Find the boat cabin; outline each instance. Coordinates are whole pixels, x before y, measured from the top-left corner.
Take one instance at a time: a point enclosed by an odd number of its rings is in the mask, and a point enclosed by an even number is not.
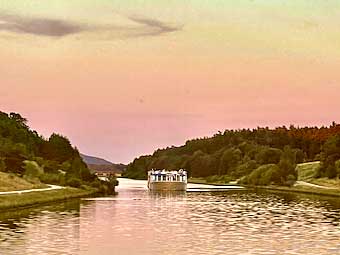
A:
[[[161,170],[156,170],[152,169],[151,171],[148,171],[148,188],[151,190],[186,190],[187,180],[187,173],[185,170],[181,169],[177,171],[166,171],[165,169]]]

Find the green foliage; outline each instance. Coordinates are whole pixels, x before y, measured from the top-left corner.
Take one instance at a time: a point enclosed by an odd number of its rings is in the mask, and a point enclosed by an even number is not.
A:
[[[39,177],[44,174],[44,172],[43,168],[38,165],[37,162],[33,161],[30,161],[26,160],[22,163],[24,163],[24,168],[25,170],[24,175],[28,177]]]
[[[5,172],[6,170],[6,165],[4,159],[0,158],[0,172]]]
[[[256,161],[257,163],[262,165],[265,164],[277,164],[280,160],[282,152],[280,149],[273,148],[267,147],[263,147],[256,155]]]
[[[206,181],[209,183],[228,183],[233,179],[230,176],[226,175],[218,176],[220,175],[215,175],[207,177],[206,176]]]
[[[340,135],[336,135],[334,136],[329,138],[322,147],[322,151],[320,155],[321,163],[320,172],[320,176],[323,177],[334,178],[338,176],[339,174],[339,165],[338,161],[340,160]]]
[[[330,165],[329,164],[325,170],[325,176],[331,179],[335,178],[337,175],[337,171],[335,165],[331,164]]]
[[[338,176],[340,176],[340,159],[336,161],[335,164],[336,171]]]
[[[291,175],[295,177],[295,179],[297,175],[296,168],[296,156],[295,151],[290,148],[289,146],[285,146],[284,149],[284,150],[281,156],[280,162],[278,164],[279,170],[279,174],[281,178],[281,184],[284,185],[285,185],[288,179],[288,176]]]
[[[48,142],[44,143],[44,149],[43,154],[46,159],[57,161],[58,163],[62,163],[73,158],[77,153],[77,151],[72,147],[70,142],[67,138],[57,134],[52,134],[49,139]]]
[[[266,164],[268,165],[263,165],[259,167],[255,170],[247,177],[246,182],[247,184],[256,185],[268,185],[272,183],[278,184],[276,183],[280,182],[279,169],[277,165],[273,164]]]
[[[334,136],[327,140],[325,144],[322,146],[322,150],[320,154],[321,167],[320,168],[320,177],[324,177],[333,178],[337,176],[336,162],[340,157],[340,136]]]
[[[0,111],[0,171],[10,172],[31,177],[39,177],[43,182],[50,183],[54,183],[63,185],[69,179],[79,179],[81,183],[89,183],[95,180],[96,176],[92,174],[84,162],[83,162],[77,149],[73,148],[69,140],[64,136],[57,134],[52,134],[50,138],[46,140],[30,129],[27,124],[27,120],[17,113],[13,113],[7,114]],[[66,173],[64,176],[60,177],[60,169]]]
[[[81,180],[77,178],[71,178],[66,181],[66,185],[72,187],[79,188],[82,184]]]
[[[237,166],[234,171],[231,172],[231,176],[235,177],[236,179],[246,175],[250,173],[258,167],[258,165],[256,161],[254,160],[250,160],[246,158],[245,157],[245,162]]]
[[[231,170],[237,166],[241,160],[242,158],[242,152],[240,149],[230,148],[231,149],[227,149],[224,151],[220,160],[219,173],[220,174],[224,175],[225,174],[230,174]]]
[[[312,161],[316,158],[320,158],[321,164],[319,175],[324,176],[333,177],[340,174],[340,167],[334,164],[340,157],[340,125],[335,124],[328,127],[316,128],[318,127],[308,127],[298,128],[291,125],[288,129],[284,126],[273,129],[265,128],[234,130],[227,130],[223,132],[219,132],[212,137],[206,137],[187,141],[184,146],[166,148],[157,150],[151,155],[143,156],[134,160],[127,168],[123,175],[127,177],[139,179],[146,179],[147,175],[147,171],[153,168],[168,169],[172,169],[185,168],[188,172],[190,177],[199,178],[206,178],[210,176],[222,176],[227,175],[234,179],[238,179],[249,175],[263,165],[273,164],[278,167],[260,175],[261,183],[267,183],[270,181],[282,185],[289,185],[293,180],[292,175],[296,180],[297,174],[295,169],[297,163]]]
[[[296,179],[296,176],[295,176],[291,174],[287,176],[287,179],[285,183],[287,186],[293,186],[296,181],[297,177]]]
[[[44,183],[58,185],[65,186],[66,184],[65,175],[64,175],[60,173],[45,173],[39,177],[40,181]]]
[[[311,162],[299,164],[297,165],[296,169],[298,177],[298,180],[304,181],[308,181],[319,176],[320,162],[318,161],[314,162]]]

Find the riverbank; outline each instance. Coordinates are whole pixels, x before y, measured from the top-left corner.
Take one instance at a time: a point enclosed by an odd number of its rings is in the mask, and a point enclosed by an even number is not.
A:
[[[336,197],[340,197],[340,189],[327,187],[323,188],[314,187],[302,186],[292,186],[294,187],[278,186],[273,185],[267,186],[256,186],[248,185],[236,184],[240,186],[251,189],[258,190],[280,191],[281,192],[292,192],[310,194],[319,195],[323,195]],[[234,183],[230,183],[210,182],[204,179],[198,178],[190,178],[188,183],[199,184],[203,184],[217,186],[232,186],[236,185]]]
[[[4,195],[0,195],[0,211],[5,210],[38,205],[48,203],[76,198],[84,197],[93,195],[98,193],[98,189],[90,188],[84,189],[80,189],[68,187],[63,189],[44,191],[34,192],[18,194]]]
[[[332,187],[322,187],[305,186],[301,185],[289,187],[283,186],[269,185],[271,186],[260,186],[246,185],[236,184],[242,186],[249,189],[258,190],[267,190],[271,191],[288,192],[303,193],[308,194],[319,195],[323,195],[336,197],[340,197],[340,189]],[[197,184],[201,184],[217,186],[234,186],[235,184],[235,183],[210,182],[205,179],[201,178],[189,178],[189,183]],[[318,183],[321,184],[323,183]]]
[[[49,187],[45,184],[38,182],[40,181],[31,182],[23,178],[21,178],[16,175],[12,173],[8,173],[0,172],[0,192],[15,191],[21,190],[36,189],[45,188]]]
[[[308,194],[317,195],[329,196],[336,197],[340,197],[340,190],[336,189],[323,189],[311,187],[294,187],[274,186],[248,186],[248,185],[244,187],[250,188],[256,190],[265,190],[283,192],[291,192]]]
[[[228,183],[221,181],[210,181],[204,178],[192,178],[192,177],[188,179],[188,183],[197,184],[216,185],[214,186],[233,186],[237,184],[235,180],[235,182],[228,182]]]

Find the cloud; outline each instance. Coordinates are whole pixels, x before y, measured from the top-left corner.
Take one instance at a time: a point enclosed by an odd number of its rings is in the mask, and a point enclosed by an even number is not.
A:
[[[94,26],[57,19],[41,18],[32,18],[15,15],[1,14],[0,12],[0,31],[7,31],[19,34],[28,34],[37,36],[58,37],[62,37],[83,32],[99,32],[101,31],[110,32],[112,36],[111,38],[122,39],[134,37],[153,36],[157,36],[163,34],[181,30],[181,27],[169,25],[158,20],[142,17],[127,17],[128,20],[132,21],[136,24],[135,26],[129,25],[93,25]]]
[[[3,30],[16,33],[22,33],[40,36],[61,37],[68,35],[78,33],[87,30],[88,28],[79,24],[77,24],[56,19],[38,18],[30,18],[13,15],[0,14],[0,31]]]
[[[154,36],[172,32],[178,31],[182,29],[182,27],[176,26],[172,26],[158,20],[142,17],[129,17],[130,20],[134,22],[139,24],[144,25],[144,30],[140,32],[140,36]]]

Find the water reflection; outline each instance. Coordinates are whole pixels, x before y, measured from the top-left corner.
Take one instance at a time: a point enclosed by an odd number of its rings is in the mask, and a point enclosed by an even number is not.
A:
[[[79,237],[79,222],[80,200],[61,203],[43,207],[18,210],[12,210],[0,213],[0,254],[73,254],[77,253],[79,249],[76,243],[64,246],[64,244],[70,243],[73,238]]]
[[[188,193],[149,192],[134,183],[119,190],[119,195],[114,197],[73,202],[68,204],[0,214],[0,254],[12,254],[127,254],[239,254],[340,254],[340,208],[339,199],[297,194],[259,192],[259,193],[234,191],[228,192]]]

